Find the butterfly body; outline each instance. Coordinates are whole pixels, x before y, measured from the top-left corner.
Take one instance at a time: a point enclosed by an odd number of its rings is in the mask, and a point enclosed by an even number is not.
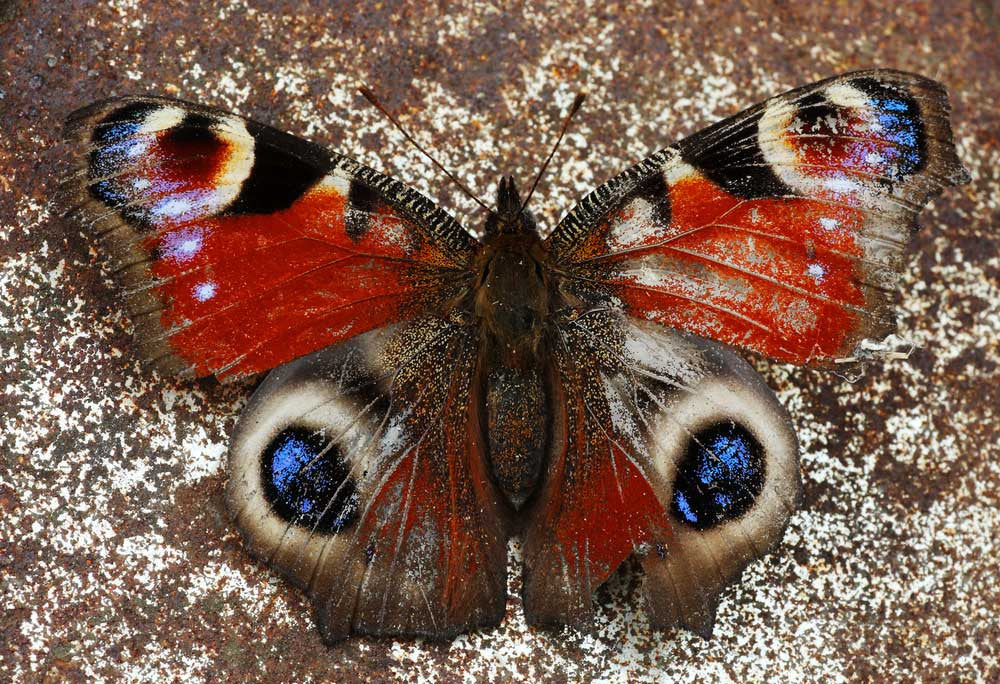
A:
[[[838,76],[772,98],[644,159],[592,191],[544,237],[509,177],[502,180],[481,236],[475,236],[424,196],[362,164],[252,121],[201,105],[154,97],[112,99],[79,111],[69,121],[79,171],[68,187],[78,212],[114,257],[141,350],[160,372],[231,379],[271,371],[252,396],[232,437],[227,505],[251,552],[307,591],[323,638],[331,643],[353,634],[448,636],[502,620],[506,606],[507,540],[520,535],[523,551],[523,609],[529,624],[585,626],[594,611],[594,592],[630,555],[640,560],[651,624],[710,633],[719,596],[746,565],[775,546],[800,500],[798,447],[789,416],[760,377],[726,343],[793,363],[833,366],[894,329],[891,299],[918,211],[944,187],[968,180],[951,143],[946,94],[934,81],[897,71],[873,70]]]
[[[549,316],[551,279],[548,270],[548,257],[532,217],[515,202],[511,205],[500,204],[497,212],[493,212],[487,220],[484,241],[474,261],[477,274],[474,296],[474,313],[481,323],[485,343],[504,365],[523,369],[533,365],[542,341],[544,327]],[[501,180],[498,202],[504,202],[507,191],[518,197],[512,180]]]

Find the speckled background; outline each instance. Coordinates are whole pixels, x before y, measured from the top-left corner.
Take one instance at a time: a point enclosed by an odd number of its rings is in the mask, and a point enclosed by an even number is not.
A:
[[[387,2],[225,2],[0,2],[0,681],[60,681],[657,681],[1000,681],[1000,425],[1000,179],[1000,13],[995,2],[683,3],[547,4]],[[922,231],[910,249],[900,302],[901,336],[916,346],[909,359],[874,366],[859,380],[754,360],[792,413],[801,439],[807,498],[780,547],[725,596],[710,643],[686,633],[652,633],[640,608],[634,571],[619,573],[601,593],[601,610],[591,632],[537,632],[524,626],[515,580],[502,629],[464,636],[449,644],[359,639],[326,649],[312,628],[304,598],[246,555],[223,510],[226,439],[253,384],[184,383],[158,378],[138,364],[103,262],[87,235],[55,216],[49,202],[64,151],[58,143],[60,122],[69,111],[101,96],[154,91],[227,107],[328,145],[401,177],[476,226],[482,217],[353,91],[363,79],[471,186],[490,195],[501,171],[527,180],[543,157],[553,130],[577,88],[591,95],[536,202],[548,226],[584,191],[645,154],[772,93],[837,72],[875,65],[918,71],[945,82],[953,97],[956,141],[974,182],[946,193],[921,216]]]

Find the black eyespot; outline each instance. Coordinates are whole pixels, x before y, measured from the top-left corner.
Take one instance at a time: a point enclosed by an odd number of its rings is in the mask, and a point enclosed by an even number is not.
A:
[[[358,517],[359,499],[354,480],[350,475],[349,466],[335,443],[331,443],[323,434],[304,428],[294,426],[285,429],[274,438],[264,451],[261,463],[264,492],[274,512],[284,519],[302,526],[328,532],[337,532],[355,523]]]
[[[212,128],[214,121],[207,116],[189,113],[183,119],[181,123],[161,133],[158,145],[168,150],[175,148],[179,150],[190,149],[191,156],[209,156],[219,153],[215,150],[223,145]]]
[[[331,164],[330,158],[313,144],[287,134],[251,121],[245,121],[247,131],[254,140],[253,163],[249,176],[243,181],[238,196],[226,210],[226,215],[266,214],[288,209],[325,175]]]
[[[644,199],[650,206],[653,218],[659,225],[667,226],[671,223],[672,210],[670,200],[670,193],[663,173],[657,173],[642,181],[629,195],[629,200],[638,197]]]
[[[379,194],[367,185],[356,180],[352,180],[349,187],[348,200],[345,210],[345,231],[349,238],[356,242],[361,240],[365,236],[372,224],[372,216],[379,208],[385,204]]]
[[[796,116],[802,127],[809,133],[822,129],[825,121],[836,121],[840,111],[820,93],[814,92],[800,99],[797,103],[797,109]]]
[[[681,141],[677,145],[685,161],[698,169],[713,182],[732,194],[747,199],[787,195],[791,191],[777,175],[772,167],[766,160],[760,147],[756,142],[756,134],[765,109],[761,108],[746,117],[740,126],[733,126],[730,120],[723,120]],[[750,131],[754,136],[748,141],[744,139]]]
[[[687,452],[679,465],[673,493],[672,510],[675,518],[699,530],[704,530],[739,517],[749,511],[763,488],[765,469],[764,449],[754,436],[742,425],[730,421],[717,424],[698,432],[690,442]]]

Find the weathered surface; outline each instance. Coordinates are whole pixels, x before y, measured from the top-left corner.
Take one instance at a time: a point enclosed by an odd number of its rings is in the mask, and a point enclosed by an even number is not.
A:
[[[574,8],[563,2],[431,12],[423,2],[313,5],[235,0],[199,9],[196,3],[0,3],[0,680],[240,681],[408,680],[805,681],[996,681],[1000,676],[1000,423],[1000,114],[1000,19],[991,3],[846,3],[821,11],[809,3],[701,3],[683,7]],[[49,203],[63,154],[57,142],[63,116],[96,97],[152,91],[227,107],[345,151],[418,187],[476,226],[482,217],[353,91],[357,80],[366,80],[471,187],[488,196],[501,171],[526,180],[541,161],[561,114],[579,87],[592,93],[537,200],[548,226],[585,190],[647,153],[770,94],[836,72],[877,65],[917,71],[943,81],[952,93],[958,151],[974,177],[971,185],[950,191],[923,214],[899,300],[902,335],[917,346],[910,359],[874,367],[858,382],[777,364],[757,363],[795,418],[802,443],[807,497],[783,544],[722,602],[715,639],[649,631],[630,572],[613,579],[592,632],[542,633],[525,627],[515,584],[503,628],[438,644],[355,639],[327,650],[312,627],[303,597],[247,556],[223,510],[224,458],[229,431],[252,386],[173,382],[140,368],[99,256],[86,234],[54,216]]]

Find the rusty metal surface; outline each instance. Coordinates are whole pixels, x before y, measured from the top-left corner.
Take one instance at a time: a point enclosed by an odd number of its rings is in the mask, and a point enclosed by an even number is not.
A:
[[[1000,21],[995,3],[643,3],[622,5],[388,2],[336,3],[232,0],[220,3],[112,2],[0,2],[0,679],[7,681],[691,681],[997,681],[1000,677],[1000,425],[1000,178],[1000,50]],[[161,380],[139,366],[101,261],[89,237],[54,215],[49,202],[63,154],[57,138],[66,113],[99,97],[150,91],[227,107],[323,143],[397,175],[476,225],[482,217],[353,91],[357,80],[366,81],[469,185],[488,195],[502,171],[526,180],[541,161],[562,112],[580,86],[591,96],[537,199],[549,226],[588,188],[653,150],[768,95],[833,73],[873,65],[915,70],[943,81],[952,95],[959,153],[975,180],[948,192],[923,214],[899,299],[901,334],[917,345],[909,360],[875,366],[859,381],[755,361],[792,413],[802,441],[806,499],[781,546],[724,598],[714,639],[707,643],[687,633],[652,633],[642,612],[633,573],[621,572],[601,594],[601,611],[590,633],[534,631],[525,627],[514,589],[503,628],[439,644],[358,639],[326,649],[312,628],[304,597],[248,558],[223,511],[222,492],[227,435],[252,386]]]

